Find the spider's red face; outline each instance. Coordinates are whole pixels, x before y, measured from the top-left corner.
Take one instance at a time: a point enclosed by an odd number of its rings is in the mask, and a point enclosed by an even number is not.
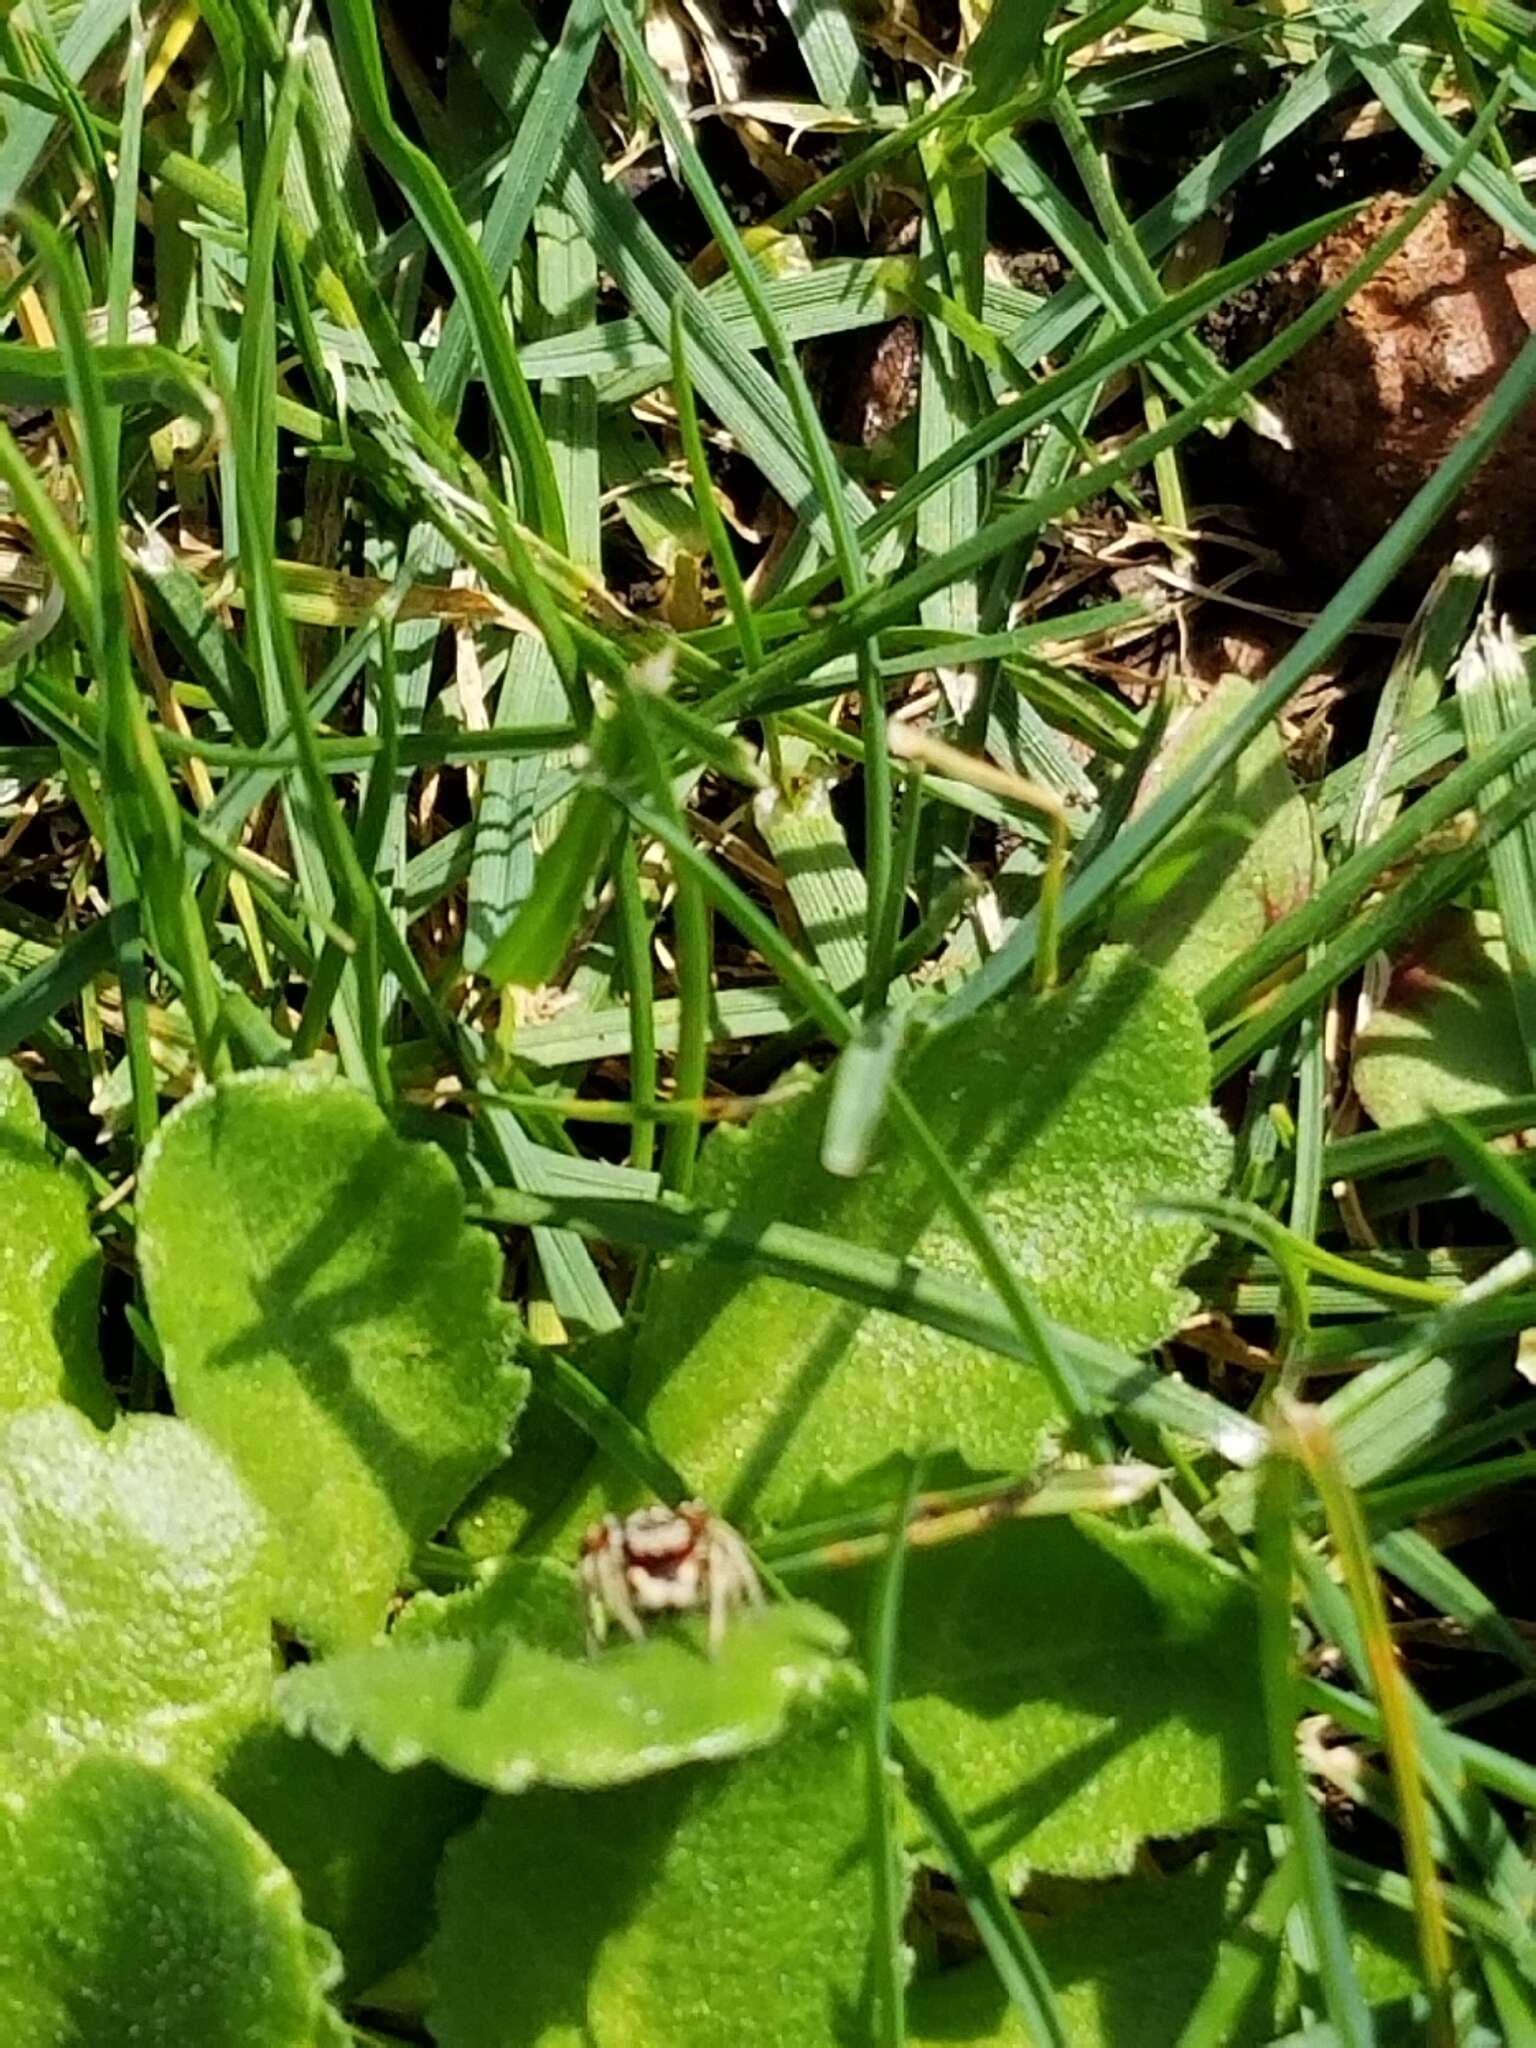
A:
[[[662,1507],[643,1509],[630,1516],[622,1529],[623,1562],[627,1585],[636,1609],[642,1612],[686,1611],[700,1604],[705,1595],[708,1575],[707,1539],[708,1513],[690,1503],[675,1511]]]
[[[699,1549],[709,1521],[708,1513],[689,1503],[676,1510],[660,1507],[642,1509],[631,1515],[623,1526],[622,1538],[626,1564],[658,1577],[672,1577]]]
[[[717,1642],[728,1610],[745,1603],[758,1604],[762,1596],[742,1540],[698,1501],[685,1501],[675,1508],[659,1505],[638,1509],[622,1520],[612,1513],[590,1527],[583,1538],[580,1569],[593,1639],[601,1641],[610,1620],[616,1620],[634,1640],[642,1637],[644,1616],[669,1612],[682,1613],[709,1608],[712,1644]]]

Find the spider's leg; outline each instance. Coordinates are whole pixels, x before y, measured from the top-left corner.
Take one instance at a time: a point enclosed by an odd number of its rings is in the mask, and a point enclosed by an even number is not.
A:
[[[585,1608],[587,1647],[590,1654],[599,1649],[606,1640],[610,1616],[607,1604],[597,1586],[589,1581],[586,1589]]]
[[[592,1655],[605,1643],[612,1615],[607,1596],[605,1566],[608,1552],[606,1547],[596,1546],[584,1549],[578,1568],[579,1583],[582,1590],[587,1651]]]
[[[644,1639],[644,1626],[635,1607],[628,1579],[625,1559],[621,1549],[616,1546],[604,1550],[601,1556],[600,1573],[604,1602],[612,1618],[617,1620],[632,1640],[639,1641]]]
[[[717,1655],[725,1634],[731,1594],[730,1571],[724,1567],[715,1546],[717,1538],[712,1531],[704,1560],[709,1604],[708,1647],[711,1657]]]
[[[716,1542],[723,1553],[727,1569],[723,1576],[729,1576],[731,1597],[738,1603],[761,1607],[765,1598],[760,1580],[747,1545],[736,1530],[725,1524],[719,1524],[716,1530]]]

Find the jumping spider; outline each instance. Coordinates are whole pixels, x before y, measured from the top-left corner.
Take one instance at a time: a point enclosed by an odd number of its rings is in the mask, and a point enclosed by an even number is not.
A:
[[[748,1550],[740,1535],[699,1501],[689,1500],[674,1508],[658,1505],[637,1509],[623,1519],[611,1513],[589,1527],[583,1539],[579,1571],[586,1606],[589,1640],[594,1647],[605,1640],[610,1623],[617,1622],[633,1640],[643,1639],[645,1616],[708,1609],[710,1654],[717,1652],[732,1608],[762,1605],[763,1593]]]

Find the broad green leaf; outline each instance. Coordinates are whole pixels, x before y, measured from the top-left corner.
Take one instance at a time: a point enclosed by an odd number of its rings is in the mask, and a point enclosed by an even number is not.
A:
[[[1277,918],[1298,906],[1311,891],[1314,853],[1310,816],[1291,775],[1277,726],[1269,723],[1119,895],[1111,930],[1192,993],[1249,948]],[[1203,700],[1175,717],[1138,797],[1138,809],[1151,804],[1245,708],[1256,692],[1252,683],[1229,675]]]
[[[555,1404],[535,1376],[527,1405],[521,1415],[511,1455],[464,1503],[449,1523],[449,1539],[475,1561],[503,1557],[519,1546],[526,1532],[556,1510],[583,1473],[593,1451],[590,1437]],[[621,1330],[590,1337],[564,1348],[562,1354],[602,1393],[618,1399],[627,1380],[631,1337]]]
[[[392,1775],[356,1750],[339,1756],[266,1723],[242,1741],[218,1779],[218,1788],[258,1831],[294,1876],[301,1894],[305,1917],[335,1940],[345,1968],[343,1990],[361,1992],[420,1951],[431,1931],[434,1877],[445,1841],[475,1815],[481,1795],[457,1779],[433,1768]]]
[[[1251,1947],[1253,1935],[1240,1924],[1247,1891],[1232,1882],[1233,1857],[1228,1855],[1189,1874],[1124,1880],[1046,1895],[1038,1903],[1050,1917],[1031,1929],[1035,1945],[1053,1985],[1071,2048],[1177,2048],[1191,2013],[1223,1959]],[[909,1996],[910,2048],[1034,2048],[1032,2037],[1006,1998],[990,1963],[983,1959],[913,1983]],[[1364,1994],[1373,2007],[1402,2004],[1422,1984],[1409,1914],[1354,1895],[1347,1900],[1351,1958]],[[1235,2029],[1224,2037],[1228,2048],[1257,2048],[1298,2019],[1295,1966],[1276,1949],[1267,1958]],[[1383,2037],[1406,2042],[1417,2037],[1406,2029]]]
[[[60,1404],[13,1418],[0,1429],[0,1610],[5,1614],[5,1654],[0,1660],[0,1766],[28,1769],[92,1746],[195,1769],[210,1768],[270,1703],[274,1562],[265,1521],[222,1456],[187,1424],[167,1417],[124,1417],[105,1438],[76,1409]]]
[[[1265,1764],[1265,1747],[1252,1600],[1242,1584],[1209,1559],[1159,1531],[1128,1534],[1097,1522],[1044,1522],[1006,1526],[974,1541],[912,1552],[906,1580],[895,1716],[1005,1879],[1014,1888],[1034,1869],[1082,1879],[1124,1873],[1144,1839],[1188,1834],[1221,1818],[1251,1791]],[[824,1574],[816,1594],[838,1610],[857,1614],[868,1599],[865,1574]]]
[[[335,1964],[304,1924],[296,1886],[260,1838],[218,1794],[169,1770],[130,1758],[85,1755],[63,1776],[43,1779],[0,1803],[0,2035],[10,2048],[267,2048],[314,2048],[339,2040],[323,2000]]]
[[[699,1759],[729,1757],[774,1741],[813,1703],[857,1692],[857,1671],[841,1660],[848,1638],[833,1618],[806,1604],[777,1606],[739,1616],[711,1657],[702,1620],[657,1627],[643,1643],[625,1642],[588,1655],[574,1583],[553,1564],[509,1565],[482,1589],[444,1601],[420,1597],[395,1641],[294,1669],[278,1685],[279,1704],[290,1728],[338,1751],[353,1742],[390,1770],[433,1760],[472,1782],[510,1793],[545,1784],[584,1788],[620,1784]]]
[[[1438,1114],[1465,1113],[1496,1106],[1529,1091],[1530,1077],[1510,982],[1500,920],[1496,912],[1448,909],[1429,921],[1415,939],[1410,952],[1393,960],[1388,990],[1357,1037],[1352,1068],[1354,1086],[1371,1119],[1384,1129],[1417,1122]]]
[[[483,1818],[447,1852],[440,1898],[440,1932],[429,1957],[437,1997],[430,2018],[439,2048],[787,2048],[833,2048],[871,2038],[863,2007],[874,1908],[867,1850],[866,1756],[854,1721],[839,1719],[720,1769],[695,1767],[634,1785],[585,1795],[547,1791],[490,1803]]]
[[[501,1258],[493,1239],[464,1225],[461,1185],[438,1149],[398,1139],[371,1101],[311,1069],[251,1073],[198,1095],[169,1117],[145,1160],[139,1210],[139,1244],[146,1286],[177,1410],[226,1452],[269,1515],[284,1548],[279,1616],[325,1647],[365,1640],[379,1625],[416,1545],[430,1536],[500,1457],[526,1388],[526,1374],[510,1361],[515,1322],[498,1298]]]
[[[1036,1947],[1053,1985],[1072,2048],[1174,2048],[1216,1965],[1223,1938],[1235,1918],[1230,1857],[1187,1876],[1124,1880],[1088,1889],[1086,1896],[1045,1900],[1046,1922],[1031,1929]],[[914,1983],[908,2000],[913,2048],[1034,2048],[1030,2033],[1006,1997],[989,1961],[983,1960]],[[1259,1991],[1247,2007],[1247,2024],[1229,2038],[1230,2048],[1242,2048],[1271,2038],[1272,1968],[1269,1998]]]
[[[66,1398],[105,1427],[116,1408],[103,1378],[96,1337],[101,1258],[87,1227],[84,1185],[49,1156],[38,1106],[22,1073],[9,1061],[0,1061],[0,1415]]]
[[[1209,1106],[1207,1040],[1190,1000],[1127,949],[1100,954],[1071,985],[1046,997],[996,1004],[922,1046],[905,1063],[902,1078],[979,1199],[1004,1247],[1050,1314],[1090,1334],[1140,1350],[1167,1335],[1192,1302],[1178,1280],[1199,1239],[1197,1230],[1148,1218],[1142,1205],[1162,1192],[1221,1187],[1230,1159],[1230,1138]],[[891,1462],[920,1453],[979,1471],[1025,1470],[1038,1461],[1061,1420],[1036,1373],[909,1321],[720,1263],[693,1261],[660,1268],[638,1337],[631,1408],[689,1483],[735,1519],[787,1520],[858,1499],[889,1499]],[[819,1161],[828,1083],[791,1105],[758,1116],[746,1134],[723,1130],[705,1147],[696,1195],[701,1206],[727,1208],[747,1223],[784,1218],[973,1279],[977,1270],[920,1165],[885,1136],[876,1166],[852,1183],[826,1174]],[[569,1543],[602,1500],[595,1488],[574,1508],[563,1535]],[[629,1497],[622,1477],[602,1474],[613,1497]]]

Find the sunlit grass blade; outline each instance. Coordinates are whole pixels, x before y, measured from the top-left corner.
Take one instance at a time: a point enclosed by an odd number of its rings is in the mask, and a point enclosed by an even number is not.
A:
[[[336,55],[348,96],[369,145],[407,196],[452,279],[472,325],[477,352],[500,426],[522,479],[522,507],[531,524],[556,546],[565,545],[564,511],[546,440],[484,260],[466,227],[438,166],[401,131],[392,111],[372,13],[363,0],[334,0],[331,16]]]
[[[1470,760],[1479,760],[1502,735],[1532,718],[1533,702],[1528,662],[1508,623],[1485,619],[1464,651],[1457,669],[1456,685]],[[1507,830],[1489,850],[1489,866],[1502,922],[1516,1016],[1532,1072],[1536,1076],[1536,825],[1528,819]],[[1528,757],[1524,756],[1504,774],[1483,784],[1478,795],[1479,812],[1486,815],[1533,771]]]
[[[1304,1774],[1298,1750],[1293,1550],[1298,1492],[1296,1466],[1280,1452],[1263,1467],[1257,1530],[1260,1564],[1261,1651],[1272,1775],[1290,1836],[1290,1851],[1297,1861],[1299,1903],[1309,1922],[1327,2010],[1341,2042],[1359,2048],[1375,2043],[1375,2030],[1354,1969],[1322,1819]]]
[[[908,1867],[899,1834],[899,1773],[892,1759],[892,1699],[896,1688],[906,1551],[901,1535],[910,1519],[921,1486],[922,1465],[913,1462],[891,1517],[894,1539],[874,1580],[869,1626],[867,1719],[871,1856],[874,1870],[875,1916],[872,1952],[877,2040],[883,2048],[902,2048],[907,2038],[905,1996],[908,1955],[903,1936]]]
[[[150,732],[148,717],[131,672],[121,560],[118,545],[119,423],[109,412],[87,340],[78,276],[54,229],[30,211],[23,218],[51,281],[79,432],[89,524],[95,542],[90,565],[93,588],[90,637],[102,691],[101,748],[109,863],[115,897],[128,904],[144,900],[155,920],[160,942],[176,959],[204,1070],[217,1073],[225,1061],[219,1042],[217,996],[207,938],[182,866],[180,809]],[[157,1119],[157,1091],[148,1041],[143,955],[131,937],[120,956],[136,1130],[140,1145],[148,1141]]]
[[[53,123],[53,114],[30,104],[8,110],[4,138],[0,145],[0,212],[9,213],[19,198],[48,139]],[[95,62],[127,22],[133,0],[85,0],[59,44],[58,55],[61,67],[70,79],[79,79]]]
[[[1435,1858],[1410,1701],[1388,1625],[1384,1601],[1358,1502],[1342,1473],[1326,1425],[1315,1410],[1292,1407],[1286,1422],[1296,1449],[1320,1495],[1351,1598],[1380,1713],[1391,1768],[1406,1861],[1413,1894],[1420,1957],[1430,2002],[1428,2038],[1433,2048],[1456,2048],[1450,2001],[1452,1958]]]
[[[809,473],[831,531],[832,547],[846,598],[856,600],[868,583],[868,565],[845,499],[844,481],[800,361],[776,320],[753,260],[684,123],[679,119],[623,0],[605,0],[611,34],[642,82],[653,111],[763,337],[771,363],[790,404]],[[862,731],[868,748],[863,786],[866,879],[871,903],[881,915],[891,887],[892,779],[885,747],[886,705],[872,638],[865,637],[857,646]],[[867,960],[866,1000],[877,1006],[885,999],[888,960],[876,955]],[[685,301],[678,300],[673,316],[680,334],[686,330]]]
[[[958,1892],[965,1901],[987,1953],[1012,2006],[1020,2013],[1031,2039],[1045,2048],[1069,2048],[1070,2040],[1046,1970],[1015,1909],[972,1844],[961,1819],[948,1803],[934,1774],[898,1728],[891,1729],[891,1753],[903,1772],[912,1800],[931,1831]]]
[[[1438,573],[1394,662],[1378,702],[1366,750],[1360,760],[1344,823],[1344,843],[1352,850],[1386,828],[1399,811],[1398,792],[1388,788],[1408,731],[1431,716],[1439,700],[1493,566],[1490,550],[1482,546],[1460,552]]]
[[[887,624],[951,578],[994,561],[1097,492],[1141,468],[1262,380],[1328,324],[1421,221],[1475,147],[1500,103],[1493,101],[1454,159],[1354,267],[1244,364],[1211,384],[1161,429],[1138,438],[1115,457],[991,522],[985,530],[938,561],[922,564],[897,581],[843,607],[837,622],[805,640],[792,654],[769,657],[757,674],[756,687],[765,694],[782,679],[805,673]],[[1240,720],[1224,729],[1222,742],[1166,791],[1116,849],[1107,887],[1140,858],[1143,845],[1162,835],[1206,786],[1195,778],[1218,772],[1233,745],[1239,752],[1396,574],[1520,411],[1536,374],[1529,346],[1504,375],[1484,413],[1287,655]],[[1027,922],[975,986],[991,994],[1002,966],[1033,939]],[[895,516],[894,498],[882,516]],[[1074,366],[1081,376],[1087,357]]]
[[[1031,1366],[1039,1358],[1034,1338],[1020,1332],[1010,1307],[985,1290],[905,1260],[786,1222],[763,1225],[740,1221],[728,1211],[568,1193],[532,1196],[503,1189],[485,1193],[477,1207],[489,1223],[521,1226],[548,1225],[639,1250],[709,1257],[814,1288],[929,1325]],[[1068,1360],[1087,1394],[1107,1413],[1121,1408],[1202,1441],[1239,1466],[1252,1466],[1263,1454],[1268,1438],[1263,1428],[1197,1388],[1150,1374],[1129,1354],[1058,1324],[1051,1326],[1051,1342]]]

